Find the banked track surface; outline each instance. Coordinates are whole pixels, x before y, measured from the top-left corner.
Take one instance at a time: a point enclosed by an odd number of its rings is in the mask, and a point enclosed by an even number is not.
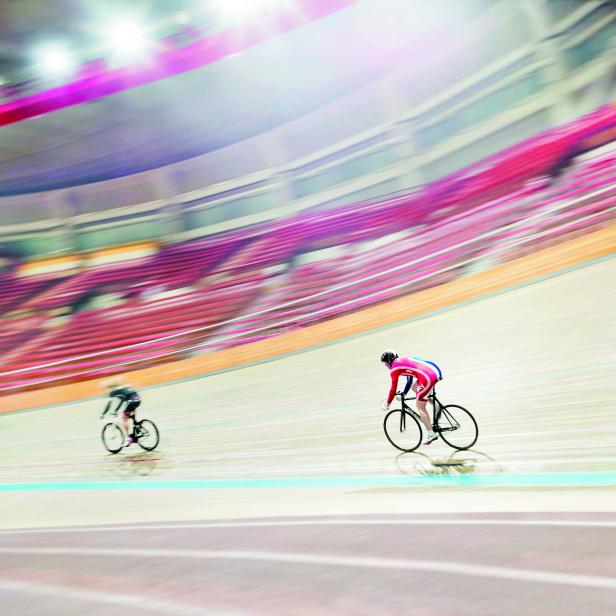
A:
[[[0,450],[1,528],[104,525],[99,531],[0,535],[0,601],[16,614],[31,613],[47,604],[47,613],[80,613],[85,601],[95,613],[118,613],[129,605],[134,613],[197,613],[364,614],[405,612],[413,614],[486,613],[565,614],[614,612],[616,475],[616,424],[614,420],[616,349],[616,259],[607,260],[400,326],[250,368],[144,391],[143,413],[159,423],[163,436],[159,451],[145,455],[131,449],[116,457],[106,456],[98,439],[100,403],[89,401],[58,408],[3,416]],[[475,451],[451,457],[452,451],[440,443],[400,457],[383,438],[378,403],[387,390],[387,376],[377,359],[385,346],[437,360],[446,373],[438,397],[470,407],[482,430]],[[438,522],[437,511],[475,522],[463,524],[411,524],[417,515]],[[217,527],[168,528],[200,520],[224,519]],[[237,526],[242,518],[258,517],[273,526]],[[343,523],[356,514],[382,523]],[[325,524],[281,524],[286,520],[303,521],[308,516]],[[105,531],[110,523],[138,526]],[[576,524],[554,524],[564,518]]]

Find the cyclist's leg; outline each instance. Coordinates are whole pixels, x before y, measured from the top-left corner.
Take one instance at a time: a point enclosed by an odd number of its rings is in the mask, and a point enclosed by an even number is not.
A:
[[[416,401],[416,408],[424,425],[428,431],[432,429],[432,425],[426,408],[426,402],[418,399]],[[415,378],[412,379],[411,389],[417,396],[418,386],[418,380]]]
[[[126,409],[125,410],[123,414],[123,426],[125,433],[127,441],[127,444],[131,444],[133,442],[132,433],[130,429],[129,428],[129,420],[130,416]]]
[[[426,408],[428,397],[433,390],[438,378],[436,375],[425,375],[425,377],[420,381],[417,396],[417,403],[418,411],[423,410],[422,419],[425,425],[427,420],[428,427],[426,427],[427,431],[426,439],[424,442],[425,445],[429,445],[438,438],[438,434],[434,431]]]
[[[134,432],[135,418],[135,410],[140,406],[140,401],[132,401],[127,403],[124,412],[124,426],[127,435],[132,442],[132,436]],[[128,424],[129,418],[132,423],[130,432],[129,430]]]
[[[427,432],[432,432],[432,425],[427,409],[427,401],[426,397],[432,389],[434,384],[430,381],[422,377],[415,380],[413,387],[417,395],[416,402],[416,408],[425,427]]]

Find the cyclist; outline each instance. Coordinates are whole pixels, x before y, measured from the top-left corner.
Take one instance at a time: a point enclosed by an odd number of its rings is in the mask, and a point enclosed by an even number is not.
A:
[[[424,444],[428,445],[439,437],[433,430],[426,407],[428,395],[432,390],[436,382],[442,379],[442,373],[440,369],[435,363],[418,358],[399,357],[398,353],[392,350],[386,350],[381,356],[381,362],[385,364],[390,371],[391,377],[391,386],[387,399],[383,401],[382,407],[384,411],[388,410],[397,392],[398,379],[402,376],[407,376],[407,382],[403,394],[406,395],[411,387],[416,394],[416,407],[427,432],[427,436]]]
[[[123,413],[123,426],[127,436],[126,447],[130,446],[134,441],[132,434],[134,429],[135,417],[135,412],[141,403],[141,399],[136,390],[126,385],[123,385],[119,379],[105,382],[104,387],[109,390],[109,400],[101,416],[101,420],[110,411],[114,398],[119,401],[115,409],[114,414],[116,414],[125,403],[125,405]],[[129,431],[128,426],[129,418],[132,422],[132,426],[133,430]]]

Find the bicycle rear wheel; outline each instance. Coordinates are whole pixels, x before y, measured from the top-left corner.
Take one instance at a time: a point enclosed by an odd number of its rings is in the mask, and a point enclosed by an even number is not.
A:
[[[462,450],[469,449],[476,443],[478,436],[478,427],[474,418],[470,412],[458,405],[449,405],[442,407],[437,417],[437,431],[442,439],[446,443],[455,449]]]
[[[391,410],[385,417],[383,425],[386,437],[393,446],[398,449],[405,452],[413,451],[420,446],[422,438],[422,433],[420,425],[416,418],[410,412],[403,410]]]
[[[155,424],[149,420],[145,419],[135,423],[135,427],[134,431],[137,442],[141,448],[147,451],[150,451],[156,448],[159,442],[159,433]]]
[[[118,425],[114,423],[107,423],[103,428],[101,435],[102,440],[105,447],[112,454],[118,453],[124,445],[124,433]]]

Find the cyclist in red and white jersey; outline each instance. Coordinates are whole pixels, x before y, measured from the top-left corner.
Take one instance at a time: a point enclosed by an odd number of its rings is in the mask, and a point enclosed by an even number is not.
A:
[[[387,399],[383,401],[382,407],[384,411],[388,410],[397,392],[399,377],[407,376],[407,383],[403,393],[406,394],[411,387],[416,394],[416,405],[418,413],[426,429],[427,435],[424,444],[430,444],[439,437],[432,429],[432,425],[426,408],[427,404],[427,397],[431,392],[435,384],[443,377],[440,369],[436,364],[416,357],[400,357],[395,351],[387,350],[381,356],[381,361],[390,370],[391,384]]]

